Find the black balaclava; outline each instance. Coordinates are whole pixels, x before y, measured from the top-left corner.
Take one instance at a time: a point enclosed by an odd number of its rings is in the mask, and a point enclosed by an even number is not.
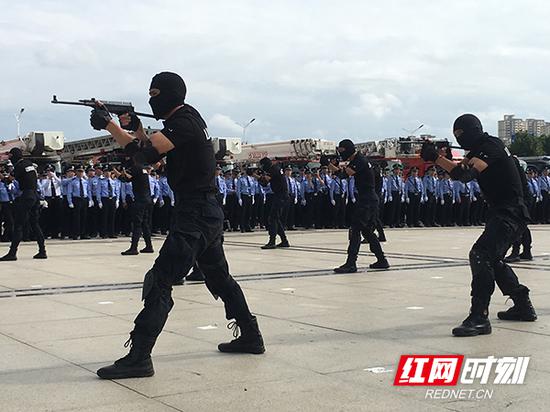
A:
[[[186,93],[186,86],[184,81],[178,74],[169,72],[162,72],[155,75],[152,80],[150,87],[150,89],[157,89],[161,92],[156,96],[150,97],[149,102],[153,112],[153,114],[157,120],[162,118],[172,111],[176,107],[184,104]]]
[[[471,114],[464,114],[457,118],[454,123],[453,128],[453,132],[461,128],[463,132],[457,139],[458,144],[465,150],[472,150],[480,141],[484,135],[483,129],[482,125],[480,121],[475,115]]]
[[[259,162],[261,167],[264,172],[268,172],[271,168],[272,164],[271,160],[267,157],[263,157]]]
[[[21,149],[19,148],[13,148],[9,151],[10,157],[10,159],[13,165],[14,165],[20,160],[23,158],[23,154]]]
[[[339,143],[338,147],[346,150],[340,152],[341,159],[345,161],[349,159],[355,152],[356,151],[354,143],[350,140],[348,139],[344,139]]]

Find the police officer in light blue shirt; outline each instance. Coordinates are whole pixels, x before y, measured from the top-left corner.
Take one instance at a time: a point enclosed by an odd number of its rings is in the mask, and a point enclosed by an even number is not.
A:
[[[215,175],[215,182],[217,190],[216,197],[218,203],[221,207],[225,206],[226,202],[227,194],[227,188],[226,181],[221,174],[222,168],[217,165]]]
[[[345,228],[345,218],[346,196],[348,187],[346,178],[335,174],[332,177],[329,186],[329,196],[332,208],[331,225],[334,228]]]
[[[89,239],[85,231],[86,227],[86,219],[88,204],[91,199],[91,186],[88,185],[88,181],[84,175],[84,170],[83,166],[76,167],[76,176],[71,179],[67,187],[67,201],[72,214],[72,239],[76,241],[79,237],[82,239]]]
[[[405,183],[405,191],[404,189],[405,200],[407,204],[407,223],[409,227],[418,227],[422,226],[420,219],[420,206],[424,201],[423,197],[424,189],[422,180],[418,176],[419,171],[417,167],[410,168],[410,174]]]
[[[13,202],[14,198],[14,184],[8,174],[0,175],[0,231],[3,225],[3,230],[0,234],[0,240],[4,242],[9,242],[12,238],[14,227]]]
[[[402,204],[405,200],[404,191],[405,193],[404,182],[401,173],[402,166],[399,164],[394,164],[392,168],[392,173],[387,180],[387,186],[389,206],[388,221],[390,227],[395,227],[402,226],[401,219]]]
[[[456,221],[459,226],[470,226],[470,212],[472,197],[473,194],[471,188],[470,182],[466,183],[456,180],[458,181],[454,181],[455,195]]]
[[[226,193],[226,216],[229,221],[231,230],[236,231],[238,230],[239,222],[239,207],[237,199],[236,190],[236,183],[238,175],[234,175],[234,171],[228,169],[225,173]]]
[[[161,197],[160,200],[161,207],[159,215],[159,228],[161,234],[166,235],[168,231],[173,209],[175,202],[174,194],[168,183],[168,180],[164,169],[160,169],[158,183]]]
[[[241,232],[252,232],[251,223],[251,209],[254,203],[255,184],[255,180],[253,176],[253,169],[249,168],[237,179],[236,188],[236,193],[239,206],[241,207],[240,212],[241,217],[240,222],[240,228]]]
[[[423,186],[424,215],[424,225],[429,227],[438,226],[440,225],[435,222],[436,209],[437,203],[437,186],[438,180],[436,176],[436,170],[434,166],[428,168],[422,180]]]
[[[537,180],[537,171],[535,167],[527,167],[527,181],[529,192],[529,197],[530,201],[529,208],[530,216],[533,223],[538,223],[539,215],[539,204],[542,200],[542,193],[539,184]]]
[[[99,182],[97,189],[97,197],[96,197],[98,205],[101,210],[100,218],[101,223],[100,228],[100,234],[102,238],[116,238],[115,229],[115,213],[119,206],[120,196],[120,188],[117,179],[113,179],[111,173],[113,168],[107,167],[103,170],[103,175]]]
[[[313,225],[315,221],[314,219],[316,195],[317,195],[316,188],[315,180],[313,176],[312,171],[306,169],[304,177],[301,184],[301,192],[303,195],[301,202],[303,209],[303,224],[305,229],[310,229]]]
[[[448,172],[442,170],[439,174],[439,178],[437,187],[438,199],[440,211],[440,222],[441,226],[453,226],[453,206],[455,202],[455,195],[454,186],[452,181]]]
[[[549,174],[550,172],[550,168],[547,166],[543,168],[543,169],[538,179],[538,181],[542,197],[541,216],[541,223],[550,223],[550,178]]]

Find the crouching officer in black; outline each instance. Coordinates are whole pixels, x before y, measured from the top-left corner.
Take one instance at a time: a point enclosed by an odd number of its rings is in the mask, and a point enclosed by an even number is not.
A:
[[[344,139],[339,144],[337,149],[342,160],[350,162],[343,169],[349,177],[353,176],[355,181],[355,188],[357,192],[356,199],[351,218],[351,225],[349,231],[349,243],[346,262],[341,266],[333,270],[337,273],[357,273],[356,263],[361,243],[361,234],[363,233],[369,244],[370,251],[376,256],[377,261],[370,265],[370,269],[388,269],[390,265],[386,259],[378,238],[374,233],[379,211],[378,198],[375,188],[375,181],[374,170],[363,154],[356,150],[354,143],[348,139]],[[339,161],[331,162],[327,156],[321,156],[321,166],[328,166],[331,171],[340,172]]]
[[[260,160],[260,166],[264,173],[260,176],[256,175],[260,184],[265,187],[270,185],[272,193],[271,205],[267,219],[267,227],[269,235],[269,242],[260,248],[263,249],[288,248],[290,245],[287,239],[282,218],[284,210],[289,201],[288,194],[288,186],[284,176],[279,166],[274,164],[269,158],[265,157]],[[279,235],[281,242],[276,244],[276,236]]]
[[[470,314],[461,325],[452,330],[454,336],[472,336],[491,333],[491,325],[488,318],[488,310],[490,299],[495,287],[495,282],[504,295],[510,296],[514,302],[514,306],[504,312],[498,312],[498,318],[504,320],[534,321],[537,317],[529,297],[529,289],[520,283],[512,268],[503,261],[506,252],[514,241],[518,240],[526,229],[529,214],[525,204],[519,172],[512,157],[502,141],[483,132],[481,123],[477,117],[471,114],[465,114],[456,119],[453,128],[454,135],[462,148],[469,151],[463,164],[456,164],[440,154],[433,144],[428,142],[423,145],[421,156],[425,161],[432,161],[449,172],[452,179],[466,183],[476,178],[487,201],[489,209],[489,216],[483,232],[470,251],[469,258],[472,273]]]
[[[14,175],[15,179],[19,184],[20,195],[14,199],[14,212],[15,216],[14,231],[9,251],[6,255],[0,258],[0,261],[13,261],[17,260],[17,249],[23,237],[24,226],[28,222],[36,238],[38,244],[39,252],[32,258],[39,259],[47,259],[44,236],[39,224],[39,218],[40,202],[37,190],[37,182],[38,176],[32,161],[23,158],[22,150],[18,148],[12,148],[9,153],[9,157],[14,167]]]
[[[154,371],[150,353],[174,303],[170,294],[175,280],[185,275],[197,260],[205,276],[207,287],[214,296],[223,300],[227,319],[233,319],[234,336],[241,335],[229,343],[223,343],[218,346],[219,351],[260,354],[265,351],[262,337],[256,319],[250,312],[244,295],[240,287],[230,275],[222,244],[223,226],[223,213],[216,199],[216,188],[214,180],[216,166],[212,142],[207,132],[206,124],[196,109],[185,103],[186,86],[182,78],[175,73],[163,72],[154,76],[149,90],[151,110],[157,119],[165,119],[163,129],[150,136],[149,144],[142,147],[126,132],[113,122],[108,112],[100,107],[92,111],[91,124],[95,129],[107,129],[130,157],[138,163],[154,164],[166,156],[166,170],[169,184],[175,195],[175,205],[169,233],[152,268],[145,275],[143,290],[144,307],[135,320],[134,330],[130,333],[131,347],[129,354],[97,372],[101,378],[112,379],[152,376]],[[134,131],[145,140],[145,135],[139,119],[134,115],[121,116],[121,124]]]

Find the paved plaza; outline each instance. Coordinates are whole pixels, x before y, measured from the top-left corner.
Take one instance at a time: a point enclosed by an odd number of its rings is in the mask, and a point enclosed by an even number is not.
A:
[[[521,281],[529,287],[540,319],[533,323],[513,323],[496,320],[496,312],[511,305],[497,290],[491,307],[492,335],[472,338],[453,338],[450,330],[465,318],[469,305],[470,272],[466,256],[481,228],[407,229],[389,230],[384,248],[393,267],[387,271],[366,271],[374,259],[365,244],[358,262],[360,273],[347,275],[333,275],[332,268],[345,262],[347,231],[290,231],[291,248],[268,251],[259,250],[268,238],[264,232],[245,234],[230,233],[226,237],[226,252],[233,276],[239,280],[263,332],[267,351],[264,355],[234,355],[218,353],[217,343],[231,339],[221,301],[215,301],[202,283],[174,287],[175,306],[153,352],[156,375],[151,378],[102,382],[95,374],[96,369],[126,354],[123,346],[139,308],[142,277],[153,261],[154,255],[119,256],[128,245],[128,239],[79,241],[49,241],[47,262],[32,260],[35,244],[24,243],[17,262],[3,262],[0,267],[0,411],[371,411],[402,410],[407,411],[520,410],[525,411],[548,410],[550,377],[550,226],[533,226],[535,260],[515,265]],[[475,388],[493,389],[492,400],[426,399],[426,387],[392,386],[401,354],[462,354],[468,357],[531,356],[524,385],[471,385]],[[163,238],[156,238],[154,245],[158,250]],[[0,252],[8,249],[3,243]]]

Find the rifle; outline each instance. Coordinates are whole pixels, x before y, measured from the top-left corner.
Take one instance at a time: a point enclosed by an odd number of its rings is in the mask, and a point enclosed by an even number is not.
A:
[[[121,115],[127,113],[134,114],[138,116],[143,117],[156,118],[151,114],[136,112],[131,102],[115,101],[106,101],[100,100],[105,107],[107,111],[113,114],[117,115]],[[77,102],[71,101],[63,101],[57,100],[56,95],[53,95],[52,104],[59,104],[72,105],[85,106],[93,108],[98,108],[98,100],[94,98],[88,99],[90,100],[84,99],[78,100]]]

